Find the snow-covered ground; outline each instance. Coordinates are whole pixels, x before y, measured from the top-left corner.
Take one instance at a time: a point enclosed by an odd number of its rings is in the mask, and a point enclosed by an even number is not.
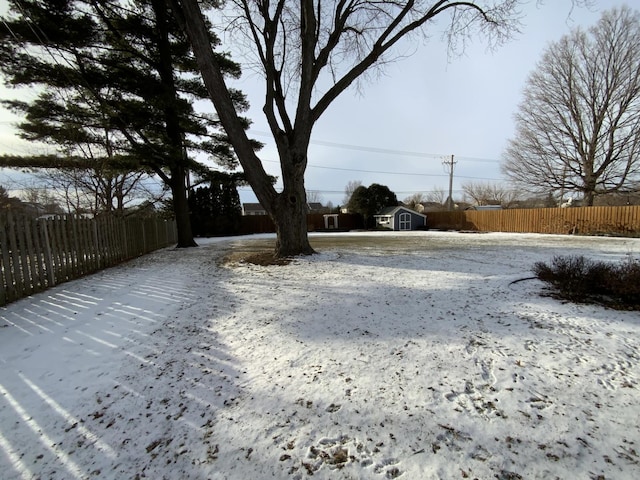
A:
[[[186,250],[166,249],[131,262],[58,287],[0,309],[0,477],[4,479],[262,479],[267,478],[402,479],[640,479],[640,314],[566,303],[539,295],[545,287],[538,280],[512,281],[531,276],[531,265],[559,254],[577,254],[613,261],[640,254],[640,239],[593,238],[564,236],[414,232],[405,234],[357,233],[311,237],[320,254],[297,259],[287,266],[221,265],[218,258],[240,242],[265,242],[265,237],[201,240],[201,248]]]

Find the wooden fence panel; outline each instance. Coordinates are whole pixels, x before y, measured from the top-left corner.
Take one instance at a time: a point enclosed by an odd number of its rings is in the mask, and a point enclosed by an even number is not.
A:
[[[33,259],[37,273],[36,284],[37,282],[37,290],[42,290],[46,288],[47,284],[47,278],[43,252],[42,247],[42,243],[40,239],[40,232],[38,228],[37,222],[30,222],[30,234],[32,242]]]
[[[0,222],[0,286],[0,305],[4,305],[9,301],[10,291],[13,285],[13,278],[11,268],[11,264],[9,256],[9,249],[2,246],[7,245],[7,236],[6,234],[7,226],[6,222]]]
[[[70,244],[68,231],[69,223],[67,219],[63,217],[65,221],[60,221],[58,224],[61,241],[62,253],[63,258],[64,256],[64,267],[63,271],[65,281],[74,278],[74,264],[72,250]]]
[[[57,225],[55,218],[48,218],[45,222],[51,249],[52,259],[52,265],[55,285],[61,281],[65,281],[61,277],[61,272],[63,268],[63,260],[61,254],[62,249],[61,249]]]
[[[269,216],[265,215],[259,215],[255,216],[251,215],[252,216],[242,216],[240,223],[240,234],[244,235],[248,234],[265,233],[275,233],[275,225]]]
[[[0,306],[65,281],[85,275],[157,249],[165,247],[177,241],[176,222],[159,219],[118,219],[111,217],[88,219],[67,215],[36,219],[23,217],[15,217],[10,213],[0,216]]]
[[[126,240],[134,234],[128,235],[126,233],[126,228],[118,228],[121,226],[121,222],[116,222],[114,218],[108,216],[102,224],[105,232],[99,232],[100,234],[104,234],[107,239],[106,245],[107,249],[107,264],[110,265],[118,263],[121,259],[125,257],[128,250],[126,246]]]
[[[324,214],[316,213],[307,215],[307,226],[309,232],[318,231],[343,230],[348,230],[363,229],[364,227],[362,216],[358,214],[338,214],[337,223],[337,227],[335,227],[335,223],[331,222],[329,228],[326,228],[325,223]],[[265,215],[258,215],[254,216],[250,215],[248,216],[242,216],[240,222],[240,229],[239,233],[242,235],[262,233],[275,233],[275,225],[269,216]]]
[[[10,223],[12,220],[10,216],[2,220],[0,235],[0,244],[2,247],[2,263],[0,272],[2,273],[2,289],[0,292],[0,297],[5,303],[14,299],[16,295],[16,282],[14,278],[14,272],[12,254],[9,238]]]
[[[28,294],[32,294],[32,286],[31,271],[29,259],[29,253],[27,247],[25,225],[15,222],[15,229],[16,239],[19,257],[19,267],[18,271],[20,272],[22,289]]]
[[[15,288],[18,292],[24,290],[24,279],[20,262],[19,246],[17,240],[16,227],[16,223],[13,218],[10,218],[8,224],[8,244],[11,254],[11,265],[10,267],[13,275]]]
[[[95,261],[95,251],[91,241],[91,234],[90,225],[86,219],[82,218],[78,218],[77,221],[80,240],[80,247],[83,252],[83,273],[89,273],[96,270]]]
[[[58,260],[56,268],[56,284],[68,280],[67,268],[68,270],[68,262],[62,230],[63,226],[60,217],[51,220],[50,224],[52,228],[54,241],[53,246]]]
[[[31,222],[26,222],[21,229],[23,233],[25,242],[21,248],[27,261],[27,266],[24,271],[28,272],[29,281],[27,287],[27,291],[30,293],[39,290],[39,275],[37,269],[36,257],[38,256],[33,247],[33,242]]]
[[[431,229],[518,232],[560,234],[581,234],[640,235],[640,206],[622,206],[620,207],[590,207],[531,209],[487,211],[437,212],[427,213],[427,227]]]

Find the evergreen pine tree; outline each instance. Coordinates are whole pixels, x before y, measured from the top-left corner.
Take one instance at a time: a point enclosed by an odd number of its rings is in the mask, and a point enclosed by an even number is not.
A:
[[[9,15],[0,22],[0,71],[10,85],[43,87],[34,101],[5,101],[10,108],[25,115],[25,120],[19,125],[23,138],[47,142],[58,147],[59,155],[18,159],[24,165],[50,167],[106,165],[126,171],[147,169],[158,175],[171,190],[180,248],[195,245],[187,203],[187,176],[194,171],[206,176],[211,169],[195,160],[196,154],[205,154],[221,167],[234,168],[235,158],[215,116],[195,111],[194,102],[207,96],[188,43],[163,0],[138,0],[130,2],[79,0],[59,0],[48,2],[33,0],[11,0]],[[224,54],[217,54],[228,76],[239,76],[239,67]],[[241,92],[233,92],[236,107],[240,112],[248,106]],[[5,157],[0,163],[10,166],[15,158]],[[211,33],[211,43],[219,43]]]

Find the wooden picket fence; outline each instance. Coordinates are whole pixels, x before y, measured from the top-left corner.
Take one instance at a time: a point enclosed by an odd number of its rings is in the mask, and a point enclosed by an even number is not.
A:
[[[8,214],[0,216],[0,306],[53,286],[117,264],[178,242],[175,222],[154,218],[128,218],[102,217],[89,219],[71,215],[64,215],[35,219]]]
[[[427,212],[427,227],[433,229],[473,230],[473,231],[564,234],[603,235],[617,235],[640,236],[640,206],[615,206],[611,207],[590,207],[527,209],[478,211],[471,210],[455,212]]]

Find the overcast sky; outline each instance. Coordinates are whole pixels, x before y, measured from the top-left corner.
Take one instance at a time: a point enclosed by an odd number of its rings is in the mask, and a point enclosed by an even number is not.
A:
[[[470,45],[462,57],[448,58],[446,45],[440,39],[441,31],[436,28],[427,44],[417,46],[415,54],[387,66],[384,76],[370,83],[363,84],[361,90],[350,89],[337,99],[316,125],[313,134],[306,179],[307,190],[317,192],[322,203],[342,204],[346,183],[359,180],[366,186],[376,182],[387,185],[401,200],[416,192],[429,192],[436,187],[448,190],[448,176],[442,164],[443,158],[454,155],[454,199],[461,197],[460,185],[469,181],[504,182],[499,165],[507,140],[514,134],[513,115],[517,110],[526,78],[535,67],[546,47],[576,26],[588,27],[596,23],[602,11],[627,3],[621,0],[596,0],[593,9],[571,9],[571,0],[548,0],[538,7],[534,0],[523,6],[524,22],[521,35],[492,53],[481,43]],[[262,79],[249,71],[236,85],[248,95],[252,107],[248,115],[254,122],[250,134],[266,144],[261,154],[268,172],[280,176],[276,151],[261,110],[263,94]],[[25,153],[26,147],[17,143],[11,125],[16,120],[0,110],[0,153]],[[257,201],[249,188],[240,190],[242,202]],[[0,96],[6,98],[16,94],[2,87]],[[0,172],[0,185],[6,182],[8,172]]]

